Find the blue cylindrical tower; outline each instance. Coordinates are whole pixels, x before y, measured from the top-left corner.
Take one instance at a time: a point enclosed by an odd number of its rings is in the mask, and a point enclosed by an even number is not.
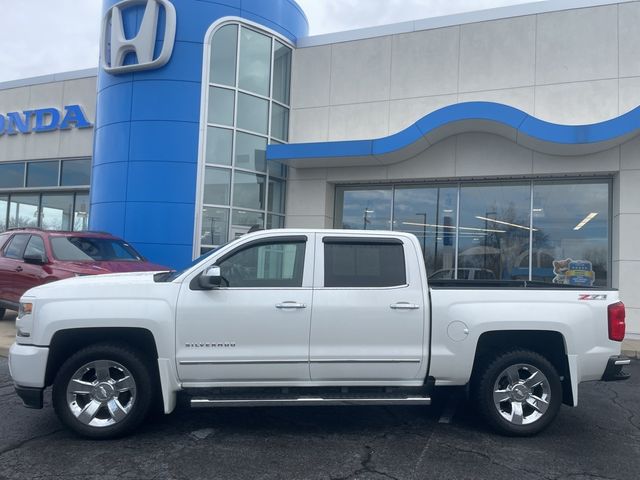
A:
[[[102,49],[109,70],[118,65],[130,67],[108,73],[101,62],[98,78],[97,108],[92,179],[90,229],[109,232],[125,238],[150,260],[174,267],[183,266],[192,259],[193,244],[200,131],[205,127],[200,124],[202,104],[203,58],[207,32],[212,24],[226,17],[241,18],[276,31],[294,43],[308,33],[308,22],[301,8],[292,0],[103,0],[104,19]],[[151,64],[141,70],[144,61],[161,57],[166,43],[171,39],[170,13],[165,10],[169,1],[175,10],[175,40],[169,61],[159,68]],[[156,44],[153,55],[146,59],[142,46],[149,39]],[[122,61],[118,60],[114,46],[122,45]],[[148,27],[155,19],[157,27]],[[117,36],[121,24],[122,37]]]

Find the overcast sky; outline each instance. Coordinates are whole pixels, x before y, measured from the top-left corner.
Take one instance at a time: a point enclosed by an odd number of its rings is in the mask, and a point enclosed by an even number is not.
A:
[[[66,71],[95,67],[98,62],[98,43],[101,0],[0,0],[0,30],[2,37],[0,52],[0,81],[4,81]],[[530,0],[297,0],[308,15],[312,35],[405,21],[475,10],[530,2]]]

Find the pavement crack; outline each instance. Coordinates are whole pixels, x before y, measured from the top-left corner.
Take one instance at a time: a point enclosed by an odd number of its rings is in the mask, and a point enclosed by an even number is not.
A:
[[[20,442],[14,443],[0,450],[0,457],[10,452],[17,450],[21,448],[25,445],[33,441],[48,437],[62,431],[64,428],[60,428],[53,431],[26,439]]]
[[[627,420],[634,428],[640,432],[640,425],[636,424],[634,420],[637,414],[627,407],[620,402],[618,392],[605,382],[603,382],[605,389],[609,391],[613,395],[611,399],[613,403],[617,406],[622,410],[627,413]]]
[[[585,472],[578,472],[576,473],[562,474],[557,477],[555,477],[551,480],[567,480],[576,477],[587,477],[596,480],[617,480],[612,477],[608,477],[596,474]]]
[[[338,477],[331,477],[331,480],[350,480],[356,478],[360,475],[364,473],[373,473],[392,480],[400,480],[400,477],[395,477],[385,472],[378,470],[371,465],[372,460],[374,452],[373,448],[368,445],[365,445],[363,454],[361,456],[361,467],[357,470],[346,476]]]
[[[446,443],[442,443],[441,446],[450,448],[455,451],[465,454],[470,454],[478,456],[486,460],[492,464],[505,468],[513,472],[520,474],[523,472],[533,475],[535,479],[542,478],[548,480],[557,480],[556,478],[545,475],[541,472],[521,467],[514,468],[513,466],[500,462],[487,453],[481,452],[476,450],[457,446]]]

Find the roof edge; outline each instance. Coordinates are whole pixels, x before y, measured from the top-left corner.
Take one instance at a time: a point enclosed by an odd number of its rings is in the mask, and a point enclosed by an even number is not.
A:
[[[302,48],[374,38],[379,37],[455,26],[524,16],[594,7],[620,4],[633,2],[638,0],[547,0],[542,1],[460,13],[378,26],[305,37],[298,41],[298,48]]]
[[[95,68],[91,68],[50,74],[26,78],[0,82],[0,90],[4,90],[42,84],[93,77],[97,77],[98,70],[96,66]]]

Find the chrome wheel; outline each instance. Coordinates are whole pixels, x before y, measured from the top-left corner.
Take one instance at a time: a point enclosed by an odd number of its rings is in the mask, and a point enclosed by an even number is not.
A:
[[[108,360],[97,360],[84,365],[75,372],[69,381],[66,391],[67,402],[69,409],[78,421],[85,425],[93,427],[107,427],[123,421],[131,411],[136,400],[136,383],[130,371],[122,365],[116,362]]]
[[[529,425],[543,417],[549,407],[551,399],[551,389],[549,381],[542,371],[530,364],[515,364],[506,368],[498,375],[493,388],[493,402],[499,414],[506,420],[515,425]]]

